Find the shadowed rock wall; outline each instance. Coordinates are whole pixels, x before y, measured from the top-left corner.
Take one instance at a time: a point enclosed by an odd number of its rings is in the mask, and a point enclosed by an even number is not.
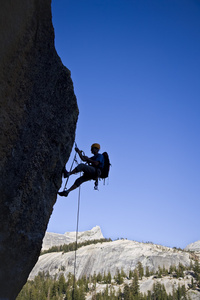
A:
[[[63,66],[54,48],[54,33],[51,14],[51,0],[9,0],[1,1],[0,18],[0,141],[0,174],[1,178],[0,185],[0,299],[15,299],[21,289],[38,258],[42,244],[42,240],[61,184],[61,170],[68,159],[73,145],[78,114],[77,104],[69,69]]]

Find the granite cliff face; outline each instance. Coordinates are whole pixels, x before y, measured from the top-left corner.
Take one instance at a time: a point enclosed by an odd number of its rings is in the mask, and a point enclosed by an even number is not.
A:
[[[153,275],[149,277],[143,276],[139,281],[139,288],[141,293],[147,293],[153,290],[155,284],[159,284],[164,285],[167,294],[171,294],[180,287],[185,286],[186,294],[188,299],[195,300],[200,299],[200,293],[199,288],[191,288],[192,283],[196,284],[196,276],[191,268],[191,264],[199,256],[195,255],[199,252],[190,253],[180,250],[159,245],[147,243],[141,243],[122,239],[115,241],[88,245],[77,250],[76,269],[76,277],[80,278],[85,275],[88,277],[97,273],[106,274],[110,271],[112,278],[116,274],[117,270],[123,269],[128,276],[130,270],[137,268],[138,262],[141,262],[145,271],[147,266],[150,271],[155,274],[159,267],[164,267],[169,270],[170,266],[174,266],[178,267],[180,263],[187,268],[183,273],[182,277],[178,277],[176,272],[159,275]],[[69,273],[74,273],[74,264],[75,254],[73,251],[67,253],[61,252],[57,252],[41,255],[37,263],[31,273],[29,279],[32,280],[39,272],[43,272],[57,278],[64,274],[66,280]],[[86,300],[92,300],[95,293],[100,293],[105,291],[107,287],[109,291],[114,290],[117,295],[119,288],[123,291],[124,285],[132,285],[132,280],[127,277],[119,287],[113,278],[111,284],[96,283],[94,287],[92,283],[88,285],[89,290],[86,296]],[[47,232],[43,241],[43,247],[47,249],[51,246],[57,246],[74,242],[75,236],[75,232],[66,232],[64,235],[48,233]],[[78,242],[99,238],[103,238],[100,227],[96,226],[91,230],[83,232],[79,232]]]
[[[186,246],[185,249],[187,251],[192,251],[200,253],[200,240],[198,241],[197,241]]]
[[[46,250],[54,246],[58,246],[66,244],[73,243],[76,241],[76,232],[66,232],[65,234],[61,234],[53,233],[46,232],[46,233],[43,240],[42,250]],[[104,238],[102,234],[101,230],[99,226],[95,226],[90,230],[82,232],[78,232],[78,242],[81,243],[85,241],[93,240],[97,239],[96,240],[102,239]]]
[[[116,273],[117,269],[121,270],[122,267],[126,274],[128,274],[130,270],[134,270],[137,266],[138,262],[141,262],[144,268],[148,267],[150,271],[157,271],[159,266],[168,269],[171,265],[178,266],[180,262],[185,266],[189,266],[191,258],[189,253],[158,245],[141,243],[127,240],[117,240],[117,241],[94,244],[77,249],[76,268],[76,277],[80,278],[84,275],[88,276],[95,274],[102,273],[102,274],[110,272],[113,277]],[[50,276],[58,275],[58,278],[62,273],[66,278],[70,271],[73,275],[74,265],[74,252],[62,253],[61,251],[56,253],[49,253],[40,256],[38,261],[30,275],[30,279],[32,279],[40,272],[49,272]]]
[[[54,48],[54,32],[52,24],[51,7],[51,0],[12,0],[1,2],[0,19],[0,45],[0,126],[1,130],[0,145],[0,173],[1,177],[0,190],[0,299],[15,299],[19,291],[25,283],[30,272],[37,260],[41,250],[42,242],[46,229],[61,183],[61,170],[68,159],[73,145],[78,114],[77,103],[69,70],[63,65]]]

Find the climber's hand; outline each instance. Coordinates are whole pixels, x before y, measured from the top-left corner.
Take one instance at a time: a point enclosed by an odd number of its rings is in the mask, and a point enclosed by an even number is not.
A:
[[[82,160],[84,161],[88,161],[88,156],[82,155]]]

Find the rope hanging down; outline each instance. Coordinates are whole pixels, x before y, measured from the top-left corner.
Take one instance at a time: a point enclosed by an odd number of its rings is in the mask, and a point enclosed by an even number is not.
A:
[[[75,250],[75,254],[74,267],[74,272],[73,285],[72,296],[72,300],[74,300],[75,283],[76,273],[76,256],[78,241],[78,233],[79,219],[80,203],[80,191],[81,189],[79,185],[78,203],[77,218],[76,234]]]
[[[72,164],[70,168],[70,171],[68,172],[71,172],[73,167],[74,162],[76,162],[78,166],[77,158],[76,157],[77,153],[75,152],[74,158],[72,162]],[[66,182],[64,188],[64,190],[66,190],[67,182],[68,184],[69,177],[67,177]]]
[[[70,168],[69,172],[71,172],[73,167],[74,162],[76,162],[77,166],[78,164],[78,162],[76,157],[77,153],[78,152],[75,152],[74,159],[73,158],[72,164]],[[64,190],[66,190],[67,182],[68,184],[69,177],[67,177],[66,182],[64,188]],[[77,143],[75,141],[75,149],[77,147]]]
[[[78,245],[78,235],[79,219],[80,203],[80,194],[81,188],[79,185],[78,202],[77,216],[76,233],[75,247],[75,251],[74,268],[74,274],[73,283],[72,296],[72,300],[75,300],[75,289],[76,273],[76,256]],[[74,161],[78,166],[78,162],[76,156],[77,153],[76,152],[73,160],[72,163],[70,170],[70,173],[73,167]],[[65,187],[64,185],[64,190],[66,190],[66,187],[68,182],[69,176],[66,180]],[[77,148],[76,142],[75,145]]]

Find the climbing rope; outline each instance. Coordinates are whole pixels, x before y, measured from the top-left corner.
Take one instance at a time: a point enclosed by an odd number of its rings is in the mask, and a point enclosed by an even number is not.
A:
[[[73,285],[72,296],[72,300],[74,300],[75,283],[76,273],[76,257],[78,245],[78,233],[79,219],[80,203],[80,194],[81,188],[79,185],[78,201],[77,219],[76,234],[75,248],[75,252],[74,267],[74,272]]]
[[[79,186],[78,201],[77,217],[76,232],[75,249],[74,267],[73,287],[72,292],[72,300],[75,300],[75,291],[76,273],[76,260],[77,256],[78,240],[78,236],[79,218],[80,204],[81,186]],[[78,166],[78,162],[76,157],[77,153],[76,151],[69,173],[70,172],[71,172],[75,161]],[[98,190],[98,178],[95,182],[95,189]],[[65,187],[64,185],[64,190],[66,190],[67,182],[68,184],[69,176],[66,180]],[[77,145],[75,142],[75,146],[77,149]],[[83,155],[85,155],[84,152]],[[81,172],[80,175],[81,177]]]
[[[73,167],[74,162],[76,162],[78,164],[76,156],[77,154],[75,151],[75,155],[73,160],[72,163],[71,168],[70,166],[70,171],[68,172],[71,172]],[[67,177],[66,182],[64,188],[64,190],[66,190],[67,182],[68,184],[69,177]]]
[[[78,235],[79,219],[80,203],[81,188],[79,185],[78,202],[77,216],[76,233],[75,246],[75,250],[74,267],[74,272],[73,283],[72,296],[72,300],[75,300],[75,293],[74,295],[75,289],[76,273],[76,260],[78,244]],[[73,160],[72,163],[70,170],[70,173],[73,167],[75,161],[78,166],[78,162],[76,156],[77,153],[76,152]],[[66,190],[66,187],[68,182],[69,176],[66,180],[65,187],[64,185],[64,190]],[[75,147],[77,147],[77,145],[75,142]],[[80,175],[81,177],[81,172]]]

